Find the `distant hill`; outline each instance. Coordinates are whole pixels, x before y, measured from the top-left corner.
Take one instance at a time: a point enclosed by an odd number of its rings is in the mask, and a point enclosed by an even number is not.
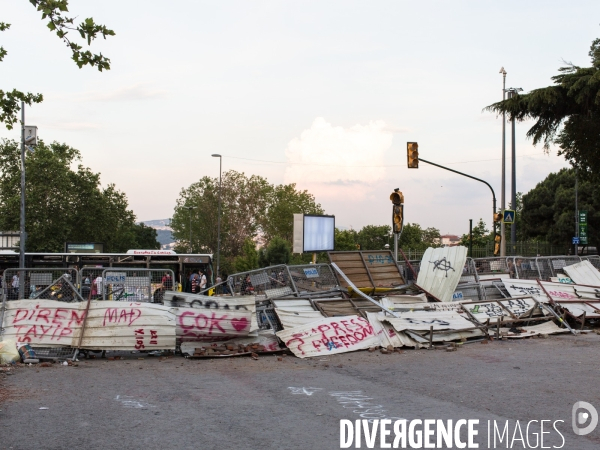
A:
[[[170,226],[171,219],[162,219],[158,220],[152,220],[140,222],[145,225],[155,229],[157,232],[157,239],[159,243],[163,246],[176,242],[172,235],[172,230]]]

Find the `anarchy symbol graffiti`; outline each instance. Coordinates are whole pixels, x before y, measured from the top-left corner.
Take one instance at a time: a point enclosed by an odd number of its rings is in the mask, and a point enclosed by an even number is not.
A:
[[[430,261],[430,263],[434,264],[434,271],[437,269],[444,271],[446,278],[448,275],[448,271],[451,270],[455,271],[456,270],[452,267],[450,262],[446,260],[446,256],[440,260],[434,261]]]

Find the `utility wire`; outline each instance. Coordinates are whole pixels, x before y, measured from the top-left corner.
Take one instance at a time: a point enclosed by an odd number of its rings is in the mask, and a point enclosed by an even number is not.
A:
[[[248,161],[253,161],[263,163],[292,165],[309,166],[328,167],[340,167],[340,164],[330,164],[298,163],[257,159],[238,157],[223,155],[223,157],[231,159],[236,159]],[[448,165],[457,164],[474,163],[481,162],[500,161],[502,158],[494,158],[492,159],[476,160],[452,162],[448,162],[442,163]],[[355,165],[351,166],[341,166],[343,167],[366,168],[376,168],[399,167],[404,167],[404,165]],[[518,158],[532,156],[536,156],[545,154],[545,152],[540,153],[517,155]]]

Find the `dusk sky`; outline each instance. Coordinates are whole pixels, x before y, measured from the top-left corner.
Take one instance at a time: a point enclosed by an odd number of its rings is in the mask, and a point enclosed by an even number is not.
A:
[[[0,66],[1,88],[44,93],[45,101],[26,110],[26,124],[38,126],[39,136],[47,142],[62,141],[82,151],[83,164],[102,174],[102,184],[115,183],[126,195],[138,220],[171,218],[180,190],[206,175],[218,177],[219,164],[213,153],[223,154],[223,170],[236,170],[265,177],[272,183],[294,183],[312,193],[328,214],[336,215],[336,225],[358,229],[367,224],[391,224],[390,192],[399,187],[405,196],[405,220],[452,234],[467,233],[469,220],[483,218],[490,226],[493,200],[487,186],[422,163],[418,171],[406,168],[406,141],[418,141],[421,157],[490,181],[500,202],[501,164],[501,119],[482,108],[502,98],[501,66],[507,70],[507,87],[522,87],[525,92],[551,84],[551,78],[566,61],[589,67],[588,47],[600,33],[600,2],[514,1],[495,2],[455,1],[198,1],[70,1],[71,14],[82,19],[90,17],[116,31],[116,36],[94,42],[90,49],[111,58],[112,70],[100,73],[92,67],[76,68],[68,49],[46,26],[37,10],[25,0],[0,0],[3,21],[13,24],[0,38],[8,54]],[[568,165],[553,149],[548,155],[524,137],[531,123],[517,123],[517,191],[527,192],[550,173]],[[0,137],[19,139],[19,130],[8,130],[0,125]],[[510,128],[507,124],[507,141],[510,145]]]

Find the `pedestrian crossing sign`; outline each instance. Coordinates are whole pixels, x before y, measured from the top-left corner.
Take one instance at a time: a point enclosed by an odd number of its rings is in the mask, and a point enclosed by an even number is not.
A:
[[[503,217],[503,222],[506,223],[510,224],[514,223],[515,219],[515,211],[513,210],[504,210]]]

